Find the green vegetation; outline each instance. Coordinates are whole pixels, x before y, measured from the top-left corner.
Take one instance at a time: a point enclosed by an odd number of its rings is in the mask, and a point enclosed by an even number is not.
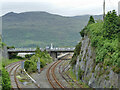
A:
[[[79,79],[82,79],[82,75],[84,75],[84,71],[80,69],[82,68],[79,67],[78,73]]]
[[[12,46],[7,46],[7,49],[14,49],[16,47]]]
[[[2,42],[2,38],[0,34],[0,49],[2,49],[2,47],[6,45],[6,44]]]
[[[2,71],[2,90],[11,90],[11,83],[10,78],[8,73],[3,66]]]
[[[33,55],[34,54],[26,54],[25,57],[26,59],[30,59]]]
[[[74,51],[74,54],[71,61],[71,65],[74,65],[76,63],[77,57],[80,53],[81,47],[81,42],[77,44]]]
[[[10,79],[9,74],[7,71],[6,69],[5,71],[5,66],[7,66],[7,65],[21,60],[15,59],[9,59],[11,60],[3,58],[1,54],[0,56],[0,90],[2,89],[3,90],[11,90],[11,83]],[[0,47],[1,51],[3,48],[2,47],[6,46],[4,45],[6,44],[2,43],[1,38],[0,36]]]
[[[69,71],[67,71],[68,74],[73,80],[78,82],[82,87],[83,88],[89,88],[89,86],[84,83],[79,79],[82,77],[78,78],[78,81],[75,74],[75,71],[74,73],[72,68],[70,68]],[[83,72],[80,68],[78,73],[80,74],[78,75],[83,75],[84,71]]]
[[[85,30],[86,30],[88,25],[95,23],[95,21],[93,17],[94,16],[90,16],[90,18],[88,22],[87,26],[84,27],[80,32],[81,37],[85,37],[83,36],[86,35]]]
[[[16,56],[19,54],[18,53],[11,53],[10,57],[8,58],[13,59],[26,59],[20,56]]]
[[[2,61],[2,65],[5,66],[6,66],[12,63],[20,61],[22,59],[7,59],[3,58]]]
[[[12,63],[20,61],[20,59],[7,59],[3,58],[2,61],[2,75],[1,79],[2,83],[2,89],[5,90],[11,90],[11,84],[10,77],[7,71],[7,69],[6,71],[4,67]]]
[[[90,18],[87,25],[89,25],[95,23],[95,21],[93,17],[94,16],[90,16]]]
[[[26,60],[24,65],[25,69],[28,73],[36,72],[37,70],[37,64],[39,58],[40,60],[40,68],[42,68],[49,63],[52,62],[52,59],[49,54],[45,51],[41,52],[43,51],[39,51],[41,50],[37,47],[35,52],[35,56],[34,54],[30,59],[31,60]]]
[[[116,13],[114,9],[111,13],[111,11],[107,13],[106,17],[105,18],[104,22],[99,22],[90,24],[85,27],[84,31],[82,31],[84,34],[85,36],[85,34],[89,36],[91,40],[91,46],[95,48],[96,56],[96,63],[100,63],[100,62],[107,66],[111,66],[113,67],[114,65],[114,69],[113,69],[116,73],[120,73],[120,51],[118,43],[119,44],[120,42],[119,41],[120,33],[119,35],[120,31],[120,16],[116,16],[118,15]],[[80,35],[83,36],[83,34]]]
[[[96,59],[95,57],[94,64],[92,69],[92,73],[96,73],[95,78],[98,78],[104,74],[108,75],[104,78],[107,80],[109,80],[109,76],[108,76],[110,72],[110,68],[107,68],[107,66],[111,67],[114,72],[118,74],[120,73],[120,16],[117,16],[115,10],[114,10],[107,13],[104,21],[98,20],[100,21],[95,22],[94,18],[91,16],[89,20],[87,25],[81,30],[80,34],[83,40],[84,40],[84,36],[88,36],[90,39],[91,45],[95,52]],[[80,55],[80,50],[82,54],[83,51],[81,51],[81,41],[76,47],[74,53],[74,54],[71,60],[71,65],[74,66],[76,64],[77,56]],[[79,76],[79,79],[81,79],[83,74],[84,74],[84,70],[83,72],[80,68],[78,72]],[[95,68],[98,63],[99,63],[100,67],[99,65],[100,69],[99,72],[95,72]],[[74,74],[72,67],[70,73],[70,74],[72,78],[75,78],[75,72]],[[89,79],[89,77],[86,77],[82,79]],[[86,64],[86,60],[84,58],[84,60]],[[80,57],[80,62],[81,60],[81,55]],[[102,69],[103,66],[103,71]],[[91,56],[90,58],[92,58]]]
[[[78,32],[79,32],[81,28],[82,28],[87,24],[89,17],[89,15],[78,16],[72,17],[67,17],[51,14],[44,12],[31,12],[19,13],[19,14],[11,12],[7,14],[2,17],[3,25],[2,30],[3,28],[3,38],[5,43],[10,46],[21,47],[34,47],[34,48],[39,45],[39,47],[44,47],[47,45],[51,45],[49,44],[53,43],[53,45],[61,47],[62,46],[67,47],[67,46],[71,47],[75,46],[80,39],[80,36]],[[93,16],[97,19],[99,19],[103,17],[100,15],[96,16]]]
[[[24,62],[26,63],[25,64],[24,67],[25,65],[25,69],[28,73],[35,72],[36,72],[37,68],[37,66],[36,62],[35,62],[28,60]]]

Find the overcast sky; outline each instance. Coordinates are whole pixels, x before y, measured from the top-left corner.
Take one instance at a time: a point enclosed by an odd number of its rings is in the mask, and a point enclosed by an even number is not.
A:
[[[17,13],[31,11],[45,11],[50,13],[57,14],[65,16],[72,16],[88,14],[94,15],[97,14],[95,15],[102,14],[103,12],[103,0],[3,0],[1,1],[0,2],[0,6],[2,11],[0,11],[0,15],[3,15],[9,12],[15,12]],[[120,0],[106,0],[106,12],[114,9],[118,12],[118,1],[120,1]]]

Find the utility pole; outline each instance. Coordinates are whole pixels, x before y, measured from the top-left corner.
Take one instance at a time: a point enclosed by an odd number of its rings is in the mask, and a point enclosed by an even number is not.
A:
[[[103,22],[105,18],[105,0],[104,0],[103,5]]]
[[[40,58],[38,58],[37,66],[38,72],[39,75],[40,73]]]

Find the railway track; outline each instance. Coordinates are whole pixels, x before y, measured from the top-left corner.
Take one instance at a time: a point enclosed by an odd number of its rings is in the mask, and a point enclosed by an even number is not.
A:
[[[65,88],[57,79],[54,71],[55,71],[56,66],[62,61],[60,60],[56,62],[51,65],[47,71],[46,75],[49,82],[54,89],[59,88]]]
[[[69,64],[69,62],[67,65],[63,65],[64,66],[61,72],[60,69],[63,63],[64,64],[66,63],[63,62],[59,67],[59,72],[66,81],[67,83],[68,81],[68,84],[72,85],[70,83],[73,83],[74,85],[74,87],[72,86],[72,88],[77,87],[78,88],[83,88],[82,85],[78,84],[78,82],[73,80],[66,72],[67,71],[70,69]],[[63,75],[63,73],[64,73],[64,74]],[[72,82],[70,82],[70,81],[71,81]]]
[[[24,60],[20,60],[22,61],[15,62],[6,66],[5,69],[7,69],[13,65],[17,64],[15,63],[19,63]]]
[[[17,71],[20,66],[20,62],[16,62],[16,63],[11,64],[7,67],[6,68],[6,69],[10,68],[10,70],[8,70],[11,80],[12,89],[14,90],[19,89],[17,90],[22,90],[20,87],[20,86],[16,77],[16,75]]]
[[[53,88],[63,88],[63,89],[68,87],[64,87],[66,86],[62,85],[63,83],[61,85],[61,82],[57,80],[60,80],[58,79],[57,78],[55,74],[55,69],[58,64],[60,64],[59,67],[58,73],[59,71],[59,73],[62,77],[71,87],[72,88],[77,88],[75,87],[80,88],[82,88],[82,86],[72,79],[66,72],[66,71],[70,69],[69,67],[69,63],[66,64],[67,65],[63,65],[61,64],[65,64],[66,61],[67,60],[60,60],[56,62],[51,65],[47,71],[46,76],[47,74],[47,78],[49,82]],[[71,84],[73,85],[75,86],[71,86]]]
[[[8,70],[11,79],[11,86],[12,86],[12,90],[22,90],[22,87],[20,87],[19,83],[18,83],[18,80],[17,81],[16,74],[17,74],[17,70],[19,69],[21,63],[21,61],[20,61],[10,64],[7,66],[5,68]],[[36,87],[35,88],[40,88],[40,86],[37,83],[33,82],[35,84]],[[23,61],[23,60],[22,60]],[[27,75],[28,76],[28,75]]]
[[[65,70],[65,66],[64,69],[63,69],[62,68],[62,64],[64,63],[63,61],[59,67],[59,72],[62,77],[71,87],[72,88],[73,88],[75,87],[71,86],[70,81],[69,83],[70,79],[65,77],[63,74],[63,70],[64,70]]]

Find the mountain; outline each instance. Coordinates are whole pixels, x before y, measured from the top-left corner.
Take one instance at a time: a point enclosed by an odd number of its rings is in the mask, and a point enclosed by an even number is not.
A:
[[[46,45],[50,45],[52,42],[54,46],[62,47],[71,46],[75,46],[81,38],[79,33],[82,28],[87,24],[90,15],[84,15],[80,16],[68,17],[52,14],[45,12],[39,12],[35,11],[37,12],[30,12],[16,13],[12,12],[8,13],[3,16],[2,17],[2,26],[3,42],[5,42],[8,46],[23,47],[37,47],[35,46],[45,47]],[[102,15],[95,15],[97,16],[93,16],[97,19],[101,19],[102,17]]]

